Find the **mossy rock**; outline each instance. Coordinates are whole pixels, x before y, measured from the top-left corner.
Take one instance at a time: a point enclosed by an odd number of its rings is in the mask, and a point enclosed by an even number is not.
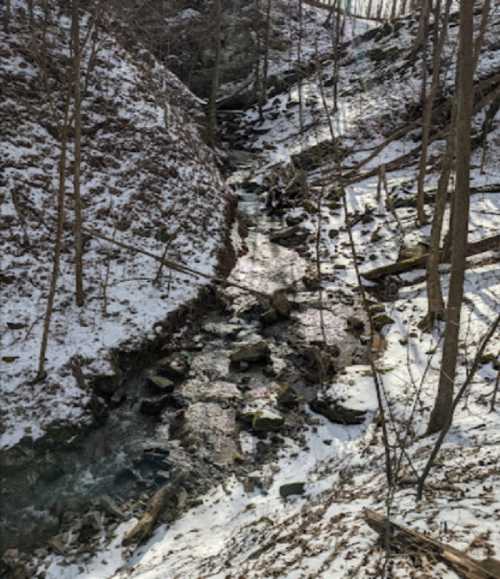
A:
[[[385,326],[390,325],[395,323],[395,322],[391,317],[384,313],[382,314],[376,315],[373,319],[373,323],[374,329],[378,331],[382,330]]]

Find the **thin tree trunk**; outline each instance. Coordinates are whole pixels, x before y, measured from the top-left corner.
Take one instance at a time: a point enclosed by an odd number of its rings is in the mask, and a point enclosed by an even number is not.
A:
[[[441,65],[441,55],[447,35],[448,23],[448,18],[452,0],[447,0],[442,24],[440,28],[441,4],[441,0],[436,0],[434,10],[434,35],[432,65],[432,76],[431,85],[429,93],[425,98],[425,105],[423,118],[422,139],[422,146],[417,184],[417,215],[419,224],[423,225],[426,220],[424,205],[425,192],[424,187],[426,172],[433,106],[439,87],[439,77]]]
[[[10,21],[11,15],[11,0],[5,0],[4,13],[3,21],[3,25],[5,33],[9,32]]]
[[[75,297],[77,306],[82,307],[85,302],[83,284],[83,257],[82,224],[81,179],[81,57],[80,34],[79,11],[79,0],[72,0],[72,42],[73,46],[74,100],[75,144],[75,151],[73,179],[75,220],[74,227],[75,249]]]
[[[44,379],[46,374],[45,369],[46,357],[50,327],[54,305],[55,297],[60,270],[61,251],[64,231],[65,215],[65,191],[67,150],[69,130],[69,113],[71,97],[71,87],[68,87],[65,105],[63,123],[61,131],[61,149],[59,161],[59,182],[57,200],[57,218],[56,235],[52,267],[52,271],[43,329],[38,365],[38,370],[36,380],[40,380]]]
[[[267,0],[266,13],[265,35],[264,44],[264,58],[263,67],[262,90],[262,100],[264,103],[267,98],[267,86],[269,66],[269,48],[271,25],[271,4],[272,0]]]
[[[208,141],[210,145],[214,146],[216,142],[217,122],[217,96],[220,79],[220,71],[222,46],[222,0],[215,0],[215,32],[214,36],[215,50],[215,58],[212,79],[211,89],[208,106]]]
[[[460,9],[459,73],[456,141],[457,161],[457,178],[452,236],[453,240],[452,247],[451,270],[444,344],[438,391],[428,428],[429,435],[450,426],[452,416],[453,389],[455,381],[464,280],[468,231],[471,140],[471,123],[473,103],[473,73],[474,69],[473,46],[473,18],[474,6],[470,0],[461,0]]]

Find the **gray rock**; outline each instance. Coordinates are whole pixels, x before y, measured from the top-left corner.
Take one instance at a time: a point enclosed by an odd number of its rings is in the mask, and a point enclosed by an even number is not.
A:
[[[255,412],[253,416],[252,423],[252,428],[257,432],[272,432],[280,430],[283,426],[285,422],[284,418],[278,413],[270,410],[264,409],[266,410],[260,410]]]
[[[292,483],[288,483],[280,486],[279,491],[281,497],[286,498],[293,495],[303,495],[305,492],[305,482],[294,482]]]
[[[373,317],[373,325],[375,330],[379,331],[387,325],[390,325],[395,323],[393,319],[389,316],[387,314],[383,313],[384,314],[380,314]]]
[[[271,306],[273,310],[275,310],[278,315],[288,319],[291,309],[291,305],[288,299],[287,295],[286,290],[280,289],[273,292],[271,299]]]
[[[230,355],[230,359],[232,363],[243,362],[267,362],[270,358],[270,350],[268,344],[263,340],[259,340],[240,344]]]
[[[361,424],[365,421],[366,412],[345,407],[335,401],[330,401],[326,399],[318,398],[310,402],[310,406],[311,410],[324,416],[334,423],[348,425],[356,425]]]
[[[164,393],[169,393],[173,391],[175,387],[175,383],[169,378],[152,373],[148,377],[148,384],[155,390]]]
[[[170,400],[170,394],[165,395],[157,398],[145,398],[141,401],[139,409],[141,413],[146,415],[155,416],[160,415],[168,404]]]
[[[190,366],[186,356],[181,353],[177,353],[163,359],[158,362],[158,365],[162,372],[169,378],[176,380],[182,379],[186,377],[189,371]]]

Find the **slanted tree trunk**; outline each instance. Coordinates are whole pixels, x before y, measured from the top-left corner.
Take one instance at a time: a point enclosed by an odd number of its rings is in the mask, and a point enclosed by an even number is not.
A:
[[[208,105],[208,141],[210,145],[214,146],[216,142],[217,124],[217,96],[220,80],[220,72],[222,49],[222,0],[214,0],[214,5],[215,13],[214,18],[215,22],[214,39],[214,46],[215,54],[211,88]]]
[[[473,103],[473,73],[474,69],[473,46],[473,21],[474,5],[470,0],[460,0],[460,29],[458,73],[459,81],[458,85],[456,139],[457,177],[453,221],[451,271],[446,318],[446,326],[438,391],[428,428],[429,434],[448,428],[452,418],[452,403],[457,361],[461,312],[462,305],[468,231],[471,140],[471,123]]]
[[[75,249],[75,297],[77,306],[82,307],[85,301],[83,285],[83,257],[82,224],[81,179],[81,52],[80,33],[79,10],[79,0],[72,0],[72,32],[73,66],[74,110],[75,136],[74,167],[73,175],[74,205],[75,218],[74,227]]]

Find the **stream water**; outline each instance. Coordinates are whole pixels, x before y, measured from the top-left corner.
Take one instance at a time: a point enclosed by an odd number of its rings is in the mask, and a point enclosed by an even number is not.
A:
[[[143,400],[154,401],[161,397],[148,380],[151,369],[130,370],[120,389],[120,395],[103,423],[95,427],[80,442],[63,446],[54,442],[54,447],[34,454],[34,459],[21,468],[13,467],[1,473],[0,552],[13,547],[29,552],[56,537],[59,551],[73,553],[90,549],[90,537],[96,530],[120,519],[120,514],[140,513],[145,500],[161,485],[178,483],[181,472],[182,484],[190,496],[195,496],[233,471],[243,476],[257,464],[271,459],[281,436],[253,433],[239,421],[239,411],[250,400],[271,398],[279,384],[287,383],[306,400],[313,398],[317,389],[304,380],[304,357],[297,347],[299,343],[314,343],[320,337],[316,294],[306,290],[300,283],[308,264],[298,253],[270,241],[271,232],[284,226],[282,221],[269,218],[265,213],[263,199],[241,186],[253,171],[251,165],[237,169],[230,180],[240,199],[240,211],[249,225],[244,244],[247,250],[237,261],[230,278],[267,294],[282,287],[288,290],[288,299],[296,304],[292,317],[271,325],[263,324],[261,306],[254,296],[234,288],[222,290],[206,312],[181,330],[166,352],[181,354],[190,369],[176,381],[174,394],[160,412],[143,413]],[[344,305],[332,303],[328,315],[329,333],[343,345],[339,365],[350,362],[359,350],[359,341],[345,332],[345,321],[351,310]],[[240,343],[264,340],[271,350],[270,361],[256,364],[231,364],[230,355]],[[303,413],[293,410],[287,418],[287,436],[299,435],[304,420]],[[90,512],[93,517],[90,528],[80,523]]]

